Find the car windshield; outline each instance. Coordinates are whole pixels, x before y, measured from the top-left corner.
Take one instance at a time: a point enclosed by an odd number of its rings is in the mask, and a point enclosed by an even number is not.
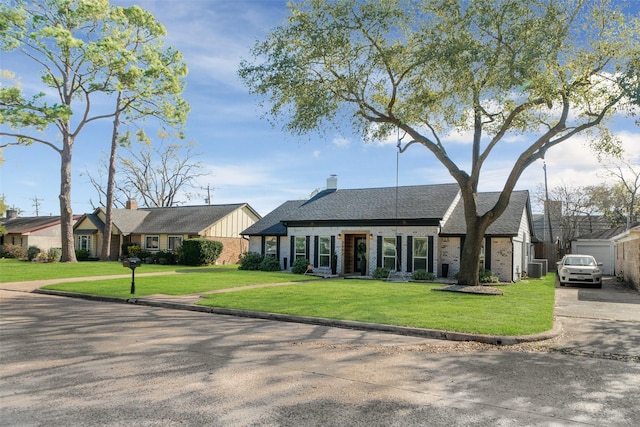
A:
[[[596,264],[595,260],[591,257],[568,257],[565,261],[564,265],[586,266],[595,266]]]

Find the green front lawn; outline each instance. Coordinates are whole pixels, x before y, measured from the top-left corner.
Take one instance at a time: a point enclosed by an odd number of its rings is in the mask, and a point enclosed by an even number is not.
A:
[[[0,283],[64,278],[127,274],[130,274],[131,270],[127,268],[123,267],[122,263],[118,261],[102,262],[94,261],[86,261],[75,263],[41,263],[22,261],[14,259],[0,259]],[[144,273],[168,271],[219,268],[235,268],[235,266],[196,267],[159,265],[153,264],[144,264],[137,269],[135,273]]]
[[[541,280],[532,280],[503,287],[504,296],[493,296],[431,291],[442,284],[405,283],[359,280],[320,281],[281,287],[250,289],[229,293],[206,295],[200,305],[306,316],[349,320],[414,327],[496,335],[526,335],[550,330],[553,324],[555,278],[552,274]]]
[[[500,335],[526,335],[550,330],[553,324],[555,277],[552,273],[540,280],[533,279],[503,287],[504,296],[493,296],[431,291],[444,285],[435,283],[402,283],[371,280],[321,280],[312,276],[295,275],[284,272],[253,272],[221,267],[188,268],[172,266],[143,265],[136,270],[136,297],[154,294],[181,295],[206,292],[212,290],[270,283],[301,282],[292,285],[239,290],[227,293],[204,295],[200,305],[316,317],[349,320],[452,331]],[[44,288],[79,293],[128,298],[131,284],[130,270],[117,263],[94,262],[73,264],[45,264],[27,263],[10,260],[0,260],[2,281],[29,280],[128,273],[127,278],[65,283],[48,286]],[[141,277],[141,272],[178,271],[177,274]]]
[[[64,283],[44,286],[43,289],[57,290],[77,293],[125,298],[138,297],[155,294],[176,295],[183,295],[203,292],[214,290],[270,283],[280,283],[298,281],[318,280],[318,277],[298,275],[282,272],[241,271],[236,269],[208,268],[196,270],[178,270],[178,274],[158,276],[139,276],[138,274],[145,266],[136,269],[135,289],[137,293],[130,295],[131,277],[126,278]]]

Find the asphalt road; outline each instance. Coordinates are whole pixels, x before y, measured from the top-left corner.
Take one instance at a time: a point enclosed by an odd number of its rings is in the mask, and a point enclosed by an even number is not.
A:
[[[458,425],[543,426],[637,426],[640,422],[640,362],[634,358],[640,358],[640,295],[613,286],[602,290],[557,289],[557,316],[566,328],[561,336],[549,342],[498,348],[476,343],[461,343],[370,332],[94,301],[0,290],[0,426],[186,426],[454,426]]]

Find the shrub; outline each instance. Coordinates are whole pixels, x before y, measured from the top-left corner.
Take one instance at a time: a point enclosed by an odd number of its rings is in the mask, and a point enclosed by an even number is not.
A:
[[[44,252],[41,252],[37,254],[37,256],[31,261],[34,261],[40,263],[48,263],[49,261],[48,254]]]
[[[271,256],[265,256],[259,265],[259,269],[262,271],[280,271],[281,267],[279,262],[275,257]]]
[[[47,253],[47,256],[48,262],[59,262],[61,258],[62,253],[62,249],[60,248],[50,248]]]
[[[198,265],[211,265],[216,261],[223,249],[223,244],[220,242],[199,238],[200,239],[188,239],[184,241],[179,249],[178,256],[181,264],[197,266]]]
[[[384,279],[388,278],[390,271],[389,269],[382,267],[377,267],[372,273],[372,277],[376,279]]]
[[[260,265],[263,259],[262,255],[258,253],[254,252],[246,252],[241,255],[239,263],[239,270],[260,270]]]
[[[153,259],[153,255],[151,251],[140,249],[137,253],[137,257],[141,259],[141,261],[146,262],[148,259],[151,263]]]
[[[432,273],[430,273],[423,269],[420,269],[413,272],[412,277],[413,280],[426,280],[430,281],[435,280],[436,276]]]
[[[27,257],[29,261],[34,261],[37,256],[41,251],[38,247],[34,246],[30,246],[27,250]]]
[[[480,283],[497,283],[499,282],[499,278],[493,274],[490,270],[486,269],[480,269],[479,274],[479,279]]]
[[[305,274],[307,271],[307,267],[309,264],[309,259],[299,258],[294,261],[292,268],[292,273],[297,274]]]
[[[177,264],[178,260],[177,254],[173,252],[161,250],[151,255],[150,260],[153,263],[164,265],[173,265]]]
[[[90,255],[89,251],[82,249],[77,249],[79,250],[75,250],[75,252],[77,260],[81,261],[85,261],[89,259]]]
[[[125,254],[130,258],[134,258],[138,257],[139,253],[141,250],[140,246],[136,244],[128,243],[127,244],[123,244],[123,254]]]

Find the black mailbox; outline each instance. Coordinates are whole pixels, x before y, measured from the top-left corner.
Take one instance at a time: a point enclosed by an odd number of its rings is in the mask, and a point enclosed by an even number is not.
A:
[[[123,259],[123,266],[126,267],[130,268],[132,272],[132,277],[131,288],[130,293],[133,294],[135,293],[135,268],[139,267],[141,263],[141,262],[140,258],[127,258]]]
[[[141,261],[140,258],[125,258],[123,261],[123,266],[131,268],[132,270],[140,266]]]

